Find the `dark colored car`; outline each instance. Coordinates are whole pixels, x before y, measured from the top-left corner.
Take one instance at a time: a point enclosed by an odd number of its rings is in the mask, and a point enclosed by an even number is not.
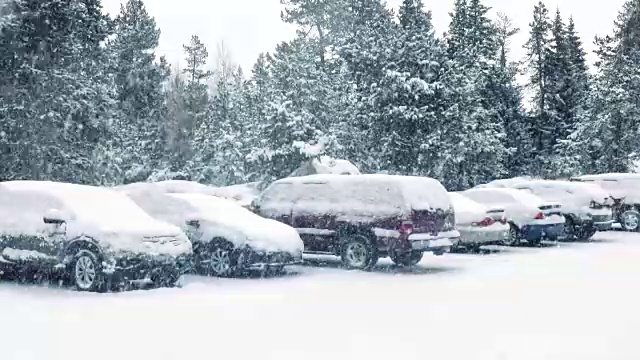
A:
[[[108,189],[90,186],[43,181],[10,181],[0,183],[0,262],[4,272],[35,274],[58,274],[81,291],[103,291],[114,290],[136,281],[151,282],[157,286],[175,286],[181,274],[179,264],[192,254],[192,246],[184,233],[177,227],[153,219],[128,198]]]
[[[252,210],[260,215],[292,226],[298,231],[304,243],[305,253],[340,256],[346,268],[369,269],[375,265],[379,258],[389,256],[397,265],[408,266],[417,264],[425,252],[432,252],[437,255],[447,252],[459,235],[455,228],[455,220],[453,208],[446,190],[438,181],[429,178],[375,174],[365,175],[315,175],[282,179],[271,184],[252,204]]]
[[[606,174],[584,175],[569,179],[574,182],[580,182],[594,184],[600,186],[610,197],[612,201],[611,207],[613,214],[613,218],[624,231],[636,232],[640,231],[640,190],[640,174],[634,173],[610,173]]]

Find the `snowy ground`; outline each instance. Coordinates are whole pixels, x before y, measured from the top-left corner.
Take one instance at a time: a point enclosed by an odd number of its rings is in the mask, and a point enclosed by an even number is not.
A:
[[[297,267],[289,277],[267,279],[216,279],[189,276],[183,289],[165,289],[112,294],[85,294],[57,288],[0,282],[0,359],[69,360],[81,359],[106,360],[274,359],[283,360],[339,359],[536,360],[603,360],[640,359],[640,347],[636,346],[640,328],[640,235],[621,233],[597,234],[597,243],[569,244],[539,249],[522,248],[505,250],[489,255],[451,255],[425,257],[420,268],[411,273],[394,269],[385,260],[373,273],[351,272],[336,268],[335,262],[321,267]]]

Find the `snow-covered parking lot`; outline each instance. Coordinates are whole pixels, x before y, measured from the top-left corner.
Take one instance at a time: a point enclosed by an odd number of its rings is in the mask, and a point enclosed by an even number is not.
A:
[[[323,266],[300,266],[286,277],[265,279],[229,279],[187,277],[183,288],[104,294],[80,293],[61,288],[0,282],[0,359],[68,360],[83,359],[102,360],[279,359],[339,359],[572,360],[638,360],[640,356],[637,340],[640,330],[640,235],[613,232],[596,235],[594,243],[566,244],[544,248],[503,249],[490,255],[446,255],[441,257],[425,256],[419,268],[409,273],[394,268],[383,260],[372,273],[340,270],[331,262]]]

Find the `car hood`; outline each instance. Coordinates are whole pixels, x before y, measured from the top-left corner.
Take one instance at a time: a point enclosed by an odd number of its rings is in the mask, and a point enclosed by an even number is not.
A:
[[[241,219],[229,218],[222,219],[220,218],[202,218],[200,221],[200,237],[201,241],[206,242],[210,241],[214,238],[219,237],[223,238],[231,242],[237,247],[248,246],[257,251],[274,252],[287,252],[297,256],[303,251],[304,247],[303,243],[298,233],[294,228],[276,221],[259,217],[256,214],[249,223]]]
[[[177,256],[188,254],[192,251],[191,244],[184,232],[176,226],[160,221],[150,221],[144,224],[120,224],[116,225],[107,223],[101,224],[92,224],[77,222],[70,222],[67,227],[68,235],[75,236],[84,235],[93,239],[107,252],[115,255],[124,254],[140,254],[156,256],[160,255]]]

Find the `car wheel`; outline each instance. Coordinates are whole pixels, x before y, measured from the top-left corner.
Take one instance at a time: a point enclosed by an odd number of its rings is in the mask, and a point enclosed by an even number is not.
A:
[[[179,287],[180,283],[180,279],[181,273],[179,269],[163,271],[152,278],[153,283],[153,287],[157,288],[164,287],[170,288]]]
[[[201,247],[197,254],[195,254],[196,260],[196,268],[200,274],[219,277],[227,277],[232,275],[234,271],[233,252],[234,246],[229,242],[220,238],[214,238],[207,246]]]
[[[397,254],[397,253],[391,256],[391,260],[398,266],[407,267],[416,265],[422,260],[424,252],[420,251],[413,251],[409,253]]]
[[[521,238],[520,233],[520,229],[514,224],[510,224],[510,227],[507,239],[502,243],[507,246],[516,246],[520,244]]]
[[[565,240],[570,241],[572,241],[576,239],[576,229],[574,221],[569,217],[565,217],[564,229],[563,229],[565,237]]]
[[[636,232],[640,230],[640,213],[634,210],[626,210],[621,216],[621,222],[622,228],[626,231],[632,232]]]
[[[595,235],[596,231],[596,230],[586,230],[582,232],[578,238],[578,241],[590,241],[593,236]]]
[[[369,240],[360,235],[354,235],[347,239],[342,246],[341,258],[344,266],[350,269],[369,270],[374,266],[378,259],[376,250]]]
[[[102,271],[100,263],[96,254],[88,250],[84,249],[77,252],[71,264],[70,271],[70,276],[72,284],[80,291],[91,291],[95,292],[104,290],[105,280]]]

